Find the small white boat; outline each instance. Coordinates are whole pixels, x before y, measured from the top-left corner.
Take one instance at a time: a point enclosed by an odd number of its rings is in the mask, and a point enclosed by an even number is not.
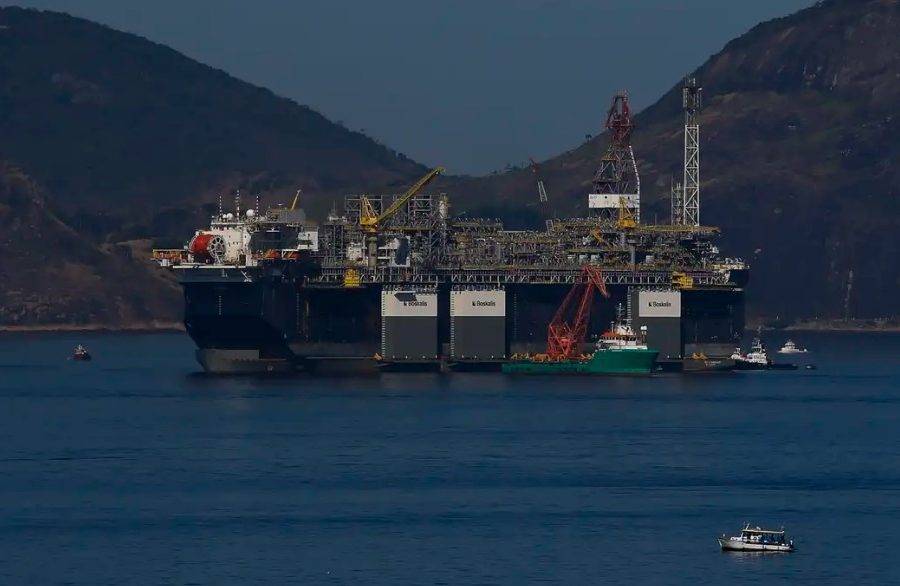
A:
[[[787,340],[782,347],[778,352],[784,354],[792,354],[807,353],[808,350],[798,345],[791,340]]]
[[[758,527],[752,527],[747,523],[739,536],[726,537],[725,533],[717,539],[722,551],[767,552],[793,552],[795,548],[792,540],[787,539],[784,529],[778,530],[768,530]]]

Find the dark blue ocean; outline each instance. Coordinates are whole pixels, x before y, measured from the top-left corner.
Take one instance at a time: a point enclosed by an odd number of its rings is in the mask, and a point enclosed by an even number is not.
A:
[[[0,335],[0,584],[527,584],[900,584],[896,543],[900,525],[900,335],[812,334],[794,336],[813,350],[814,371],[638,378],[512,378],[497,374],[393,374],[364,378],[216,378],[199,375],[191,343],[185,335]],[[798,546],[796,554],[741,555],[721,553],[714,538],[747,522],[786,527]],[[76,342],[86,343],[96,356],[91,364],[66,360]]]

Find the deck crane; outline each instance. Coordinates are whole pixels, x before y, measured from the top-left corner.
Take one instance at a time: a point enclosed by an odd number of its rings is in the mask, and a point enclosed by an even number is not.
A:
[[[609,294],[605,285],[601,269],[595,266],[585,265],[581,271],[581,282],[575,284],[569,292],[557,310],[548,328],[547,355],[550,360],[560,360],[577,358],[580,346],[585,340],[591,312],[595,290],[600,292],[604,298],[609,298]],[[573,307],[575,312],[572,317]]]
[[[635,215],[631,208],[627,207],[625,196],[621,195],[619,197],[619,210],[616,224],[619,229],[633,229],[637,227],[638,223]]]
[[[400,197],[396,200],[385,210],[380,214],[376,214],[373,206],[370,200],[366,196],[361,197],[360,220],[360,225],[363,230],[369,234],[378,232],[379,226],[383,221],[391,217],[397,212],[415,195],[439,175],[446,170],[439,166],[430,171],[422,177]]]

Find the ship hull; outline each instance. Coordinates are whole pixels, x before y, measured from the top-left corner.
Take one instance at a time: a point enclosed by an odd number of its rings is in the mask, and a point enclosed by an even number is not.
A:
[[[292,359],[280,358],[261,358],[258,350],[247,349],[197,348],[196,357],[198,362],[206,372],[220,374],[284,374],[293,372],[298,369],[297,364]]]
[[[690,357],[684,359],[682,365],[682,372],[689,373],[706,373],[731,372],[735,367],[735,360],[728,358],[696,358]]]
[[[288,344],[291,323],[296,323],[294,296],[297,278],[280,270],[253,273],[235,268],[182,270],[180,276],[185,302],[184,324],[187,332],[197,346],[196,359],[205,372],[219,374],[250,374],[283,373],[295,370],[299,365]]]
[[[737,540],[718,538],[717,540],[720,546],[723,551],[738,552],[760,552],[783,553],[788,553],[794,551],[794,546],[791,544],[773,544],[753,543]]]
[[[596,351],[589,360],[542,361],[528,360],[511,361],[502,365],[502,372],[509,374],[584,375],[648,374],[653,371],[658,352],[653,350],[604,350]]]
[[[513,355],[545,352],[547,326],[570,285],[518,284],[485,289],[488,309],[477,308],[480,313],[462,315],[453,298],[459,292],[449,284],[436,285],[419,296],[435,306],[427,316],[384,315],[388,287],[376,283],[356,287],[312,286],[304,273],[292,273],[290,267],[266,266],[249,269],[198,269],[182,271],[181,279],[185,295],[185,328],[198,347],[197,360],[206,372],[225,374],[289,372],[295,370],[334,373],[376,372],[383,369],[498,370]],[[692,352],[703,353],[711,363],[727,356],[743,334],[743,290],[721,289],[680,292],[680,313],[673,317],[635,316],[636,324],[648,327],[648,346],[662,349],[660,361],[678,367]],[[629,287],[610,286],[611,299],[596,303],[588,331],[589,340],[604,332],[615,315],[615,306],[629,304]],[[642,365],[636,372],[647,372]]]
[[[753,362],[749,362],[744,360],[735,360],[734,370],[743,371],[762,371],[767,370],[771,367],[767,364]]]

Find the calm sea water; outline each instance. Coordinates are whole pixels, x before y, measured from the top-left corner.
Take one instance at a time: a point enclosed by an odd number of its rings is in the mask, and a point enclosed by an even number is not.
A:
[[[625,584],[762,584],[787,581],[826,584],[887,584],[900,582],[895,543],[900,517],[900,335],[798,335],[814,352],[817,371],[639,378],[511,378],[496,374],[392,374],[366,378],[226,379],[198,375],[191,342],[184,335],[0,335],[0,584],[232,583],[383,584]],[[714,538],[747,522],[787,527],[799,549],[792,555],[722,554]],[[65,360],[76,342],[86,342],[96,357],[91,364]]]

